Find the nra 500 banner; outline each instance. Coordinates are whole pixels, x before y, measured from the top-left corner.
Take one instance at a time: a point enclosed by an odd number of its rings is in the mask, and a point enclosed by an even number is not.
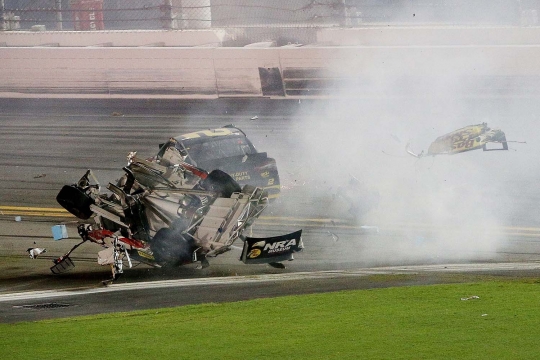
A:
[[[248,237],[245,239],[241,259],[245,264],[255,264],[277,262],[291,260],[294,252],[298,252],[303,249],[303,245],[301,237],[302,230],[301,230],[285,235],[267,238],[252,238]]]

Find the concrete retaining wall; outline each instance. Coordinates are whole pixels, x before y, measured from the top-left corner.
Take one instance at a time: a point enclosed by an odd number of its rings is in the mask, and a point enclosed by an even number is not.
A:
[[[90,31],[8,31],[0,32],[0,45],[11,47],[52,46],[67,47],[98,46],[114,46],[127,47],[148,46],[152,45],[156,46],[177,47],[182,46],[186,47],[197,46],[220,46],[225,41],[230,40],[233,35],[222,29],[214,29],[210,30],[170,30],[168,31],[162,30]]]
[[[427,46],[450,45],[540,45],[540,27],[460,27],[456,26],[438,27],[416,26],[412,27],[380,26],[366,26],[357,28],[272,28],[224,29],[190,30],[157,30],[75,31],[46,31],[42,32],[24,31],[8,31],[0,32],[0,45],[11,47],[40,46],[80,47],[85,46],[116,46],[120,47],[157,45],[166,47],[191,46],[222,46],[226,43],[234,43],[235,38],[241,38],[243,43],[273,40],[285,38],[292,43],[307,45],[316,43],[328,46]]]
[[[381,46],[347,47],[253,48],[179,48],[147,47],[129,48],[107,47],[69,47],[0,48],[0,96],[83,96],[100,97],[151,96],[190,97],[265,96],[287,97],[360,95],[369,96],[394,86],[407,95],[412,91],[429,93],[432,87],[448,83],[464,85],[464,91],[479,93],[509,91],[536,93],[540,88],[540,45],[517,46]]]
[[[438,27],[417,26],[413,27],[400,27],[375,26],[359,28],[340,28],[322,29],[317,32],[317,42],[335,46],[427,46],[450,45],[540,45],[540,27],[460,27],[456,26]]]

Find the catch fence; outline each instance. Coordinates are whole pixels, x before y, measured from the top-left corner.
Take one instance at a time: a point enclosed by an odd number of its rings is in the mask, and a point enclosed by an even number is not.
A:
[[[419,0],[249,0],[0,0],[0,30],[140,30],[165,29],[246,28],[305,28],[339,26],[355,27],[370,24],[441,24],[464,25],[470,24],[503,25],[534,25],[538,23],[537,12],[540,6],[539,0],[433,0],[429,1]]]

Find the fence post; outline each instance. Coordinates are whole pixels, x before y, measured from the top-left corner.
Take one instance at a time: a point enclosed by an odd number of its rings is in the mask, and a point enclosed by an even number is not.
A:
[[[6,24],[4,20],[5,12],[5,2],[4,0],[0,0],[0,31],[6,30]]]
[[[175,28],[174,23],[173,11],[171,10],[173,9],[172,4],[172,0],[165,0],[165,7],[164,5],[165,11],[165,21],[166,25],[165,27],[169,30],[173,29]]]
[[[211,28],[211,0],[197,0],[197,6],[182,6],[183,28],[192,29],[196,29]]]
[[[348,13],[347,9],[346,0],[341,0],[339,4],[340,5],[339,18],[339,25],[342,27],[344,27],[348,25],[347,23],[348,21]]]
[[[62,0],[57,0],[55,1],[56,15],[56,30],[60,30],[59,31],[63,30],[63,26],[62,21],[63,23],[62,14]]]

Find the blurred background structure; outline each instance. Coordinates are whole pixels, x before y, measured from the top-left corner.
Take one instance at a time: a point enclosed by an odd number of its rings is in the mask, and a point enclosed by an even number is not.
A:
[[[216,28],[259,29],[304,29],[326,27],[360,27],[368,25],[442,25],[533,26],[538,24],[539,0],[329,0],[113,0],[0,0],[0,30],[9,31],[34,30],[94,31],[107,30],[201,29]]]

